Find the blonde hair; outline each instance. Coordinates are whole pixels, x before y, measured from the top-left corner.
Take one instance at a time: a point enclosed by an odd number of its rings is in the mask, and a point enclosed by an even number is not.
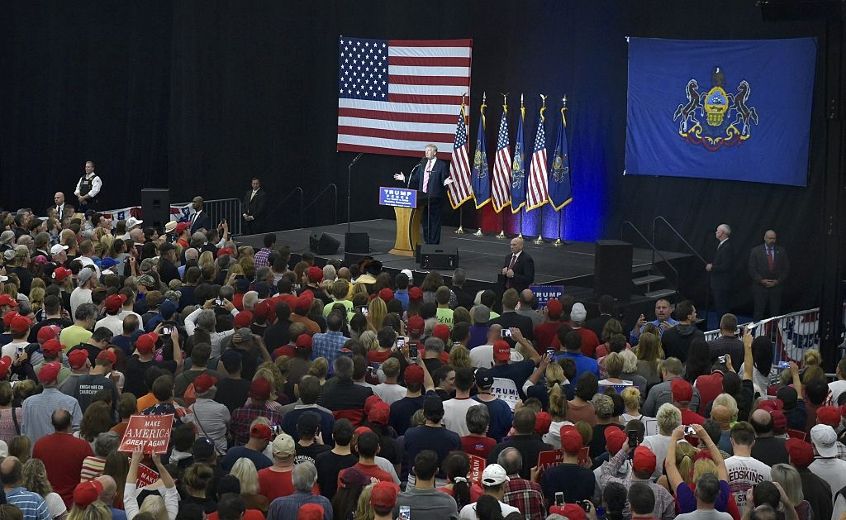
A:
[[[550,389],[548,393],[549,404],[548,411],[554,420],[565,420],[568,410],[568,402],[561,386],[559,383],[555,383]]]
[[[629,374],[637,371],[637,356],[630,350],[624,350],[618,353],[619,357],[623,360],[623,373]]]
[[[42,287],[32,287],[29,294],[29,299],[32,311],[35,312],[43,308],[43,304],[46,293],[45,289]]]
[[[22,486],[28,490],[46,498],[53,490],[47,476],[45,464],[40,459],[30,458],[22,465]]]
[[[717,476],[717,467],[715,462],[710,459],[704,458],[695,461],[693,465],[692,482],[697,482],[704,474],[711,474]]]
[[[359,340],[366,349],[367,351],[376,350],[379,346],[376,332],[372,330],[365,330],[359,335]]]
[[[354,520],[374,520],[375,516],[375,512],[371,504],[371,500],[372,491],[375,485],[376,484],[370,484],[363,488],[359,496],[355,513]]]
[[[734,397],[729,394],[725,393],[721,393],[716,397],[712,403],[712,407],[720,405],[725,406],[731,413],[732,421],[736,420],[738,415],[738,406],[737,402]]]
[[[670,435],[674,429],[681,425],[681,411],[671,403],[665,403],[657,410],[656,418],[660,435]]]
[[[802,362],[804,367],[807,368],[811,366],[817,366],[821,365],[822,360],[819,351],[814,349],[807,349],[803,355],[803,358]]]
[[[259,490],[257,471],[253,461],[245,457],[241,457],[236,461],[229,474],[236,477],[239,481],[242,494],[257,494]]]
[[[139,513],[151,513],[156,520],[169,520],[169,516],[163,498],[160,494],[151,494],[146,497],[140,506]]]
[[[465,346],[457,346],[452,348],[449,354],[449,364],[454,368],[467,368],[471,367],[470,352]]]
[[[626,410],[640,410],[640,401],[641,395],[639,389],[635,386],[629,386],[622,391],[621,396],[623,400]]]
[[[564,371],[560,364],[556,363],[550,363],[547,367],[545,371],[545,377],[547,384],[548,388],[552,388],[556,383],[561,384],[564,382],[565,378]]]
[[[207,267],[214,267],[215,263],[213,254],[209,251],[204,251],[198,256],[197,264],[201,271]]]
[[[368,305],[368,314],[367,319],[372,329],[377,331],[381,329],[385,318],[387,314],[387,308],[385,302],[380,298],[373,298]]]
[[[615,352],[611,352],[603,359],[606,371],[609,377],[618,378],[623,370],[623,359]]]
[[[696,454],[696,449],[686,441],[676,443],[676,464],[682,479],[689,484],[696,482],[692,479],[694,467],[694,458]]]
[[[801,478],[795,467],[782,463],[772,465],[771,472],[772,480],[780,484],[791,503],[797,505],[804,500]]]
[[[111,511],[107,505],[98,500],[81,509],[74,504],[67,515],[66,520],[110,520],[112,517]]]
[[[324,380],[328,373],[328,360],[323,357],[316,357],[312,362],[308,370],[307,374],[317,377],[319,379]]]

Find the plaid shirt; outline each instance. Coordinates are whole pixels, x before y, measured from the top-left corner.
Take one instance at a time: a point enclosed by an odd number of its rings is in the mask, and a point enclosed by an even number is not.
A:
[[[234,410],[231,416],[230,428],[236,445],[243,445],[247,443],[249,439],[250,425],[257,417],[265,417],[270,421],[271,427],[280,426],[282,422],[282,415],[278,412],[269,408],[265,403],[260,406],[251,404]]]
[[[527,519],[536,520],[544,520],[547,515],[545,505],[545,501],[541,487],[538,483],[522,478],[517,474],[513,475],[509,475],[510,480],[506,483],[505,492],[502,502],[518,509]]]
[[[331,331],[324,333],[317,333],[312,336],[312,352],[311,359],[315,359],[318,357],[323,357],[327,359],[331,372],[334,361],[347,339],[341,332]]]
[[[271,253],[271,249],[267,248],[263,248],[254,254],[254,262],[255,268],[265,267],[269,267],[269,257]]]

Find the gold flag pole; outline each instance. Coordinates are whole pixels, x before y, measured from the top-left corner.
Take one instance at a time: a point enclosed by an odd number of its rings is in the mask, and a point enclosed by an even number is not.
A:
[[[483,98],[482,103],[480,109],[480,122],[484,132],[485,126],[485,119],[486,97],[486,92],[483,91]],[[481,227],[481,221],[479,227],[475,233],[473,233],[474,236],[479,237],[484,236]]]
[[[566,121],[567,101],[567,97],[565,94],[562,98],[562,107],[560,111],[564,130],[565,132],[567,124]],[[565,244],[560,238],[561,213],[560,209],[557,213],[558,213],[558,222],[557,231],[559,234],[559,238],[553,243],[554,247],[560,247]]]
[[[522,230],[523,217],[524,209],[521,209],[519,216],[519,220],[518,237],[523,239]],[[521,114],[521,120],[525,122],[525,114],[524,97],[522,93],[521,94],[520,100],[521,104],[520,110]],[[525,192],[524,195],[525,198]]]
[[[459,227],[453,232],[456,234],[464,234],[465,232],[463,226],[463,202],[459,207]],[[465,104],[464,98],[468,95],[466,92],[462,94],[462,99],[460,112],[463,121],[465,116],[464,110]],[[466,128],[466,121],[464,121]]]
[[[539,116],[539,124],[543,125],[545,121],[544,113],[546,109],[546,100],[547,96],[540,94],[540,98],[542,99],[542,105],[540,109]],[[537,245],[541,245],[544,243],[543,236],[543,229],[541,225],[537,239],[533,243]]]
[[[502,224],[500,233],[495,237],[498,239],[503,239],[507,238],[505,234],[504,233],[504,217],[501,221]],[[503,97],[503,110],[507,115],[507,97],[508,93],[500,93]]]

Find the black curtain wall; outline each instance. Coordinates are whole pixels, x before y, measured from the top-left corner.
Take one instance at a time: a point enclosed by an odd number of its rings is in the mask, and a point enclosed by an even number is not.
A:
[[[493,143],[500,110],[498,92],[510,92],[512,108],[523,91],[534,122],[537,94],[568,95],[574,201],[567,209],[568,239],[619,238],[621,221],[630,220],[647,232],[655,215],[664,215],[703,253],[714,248],[713,229],[722,221],[732,225],[738,250],[758,244],[765,229],[773,227],[792,255],[795,276],[790,291],[794,306],[812,306],[818,298],[822,187],[825,174],[823,101],[825,32],[822,22],[765,22],[753,1],[715,0],[705,8],[698,2],[674,0],[513,1],[391,0],[354,2],[190,0],[150,2],[13,1],[0,6],[0,118],[0,206],[46,208],[55,190],[71,191],[86,159],[95,160],[105,183],[102,201],[107,208],[139,203],[141,187],[170,187],[172,200],[188,200],[197,193],[209,198],[242,196],[252,176],[259,176],[277,201],[273,215],[278,229],[328,223],[333,215],[327,197],[300,216],[295,199],[281,200],[293,187],[302,186],[307,200],[331,182],[340,188],[339,218],[344,219],[347,166],[354,154],[335,152],[337,49],[338,35],[407,39],[470,38],[474,40],[470,135],[475,135],[482,92],[488,91],[488,141]],[[705,180],[622,176],[626,99],[627,35],[699,39],[817,37],[820,45],[808,182],[805,188]],[[391,174],[414,163],[407,159],[368,155],[357,164],[352,185],[352,220],[390,216],[375,203],[377,186],[390,182]],[[662,234],[658,246],[672,248],[679,244]],[[465,225],[474,226],[473,211],[465,210]],[[446,223],[458,222],[454,213]]]

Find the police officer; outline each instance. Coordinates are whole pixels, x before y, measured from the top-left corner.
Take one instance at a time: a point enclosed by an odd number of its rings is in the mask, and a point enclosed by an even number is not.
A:
[[[85,173],[80,178],[76,186],[74,193],[77,197],[79,202],[79,206],[78,210],[83,213],[88,209],[92,209],[96,204],[97,200],[96,198],[100,192],[102,186],[102,182],[100,178],[95,172],[95,165],[93,161],[86,161],[84,169]]]

